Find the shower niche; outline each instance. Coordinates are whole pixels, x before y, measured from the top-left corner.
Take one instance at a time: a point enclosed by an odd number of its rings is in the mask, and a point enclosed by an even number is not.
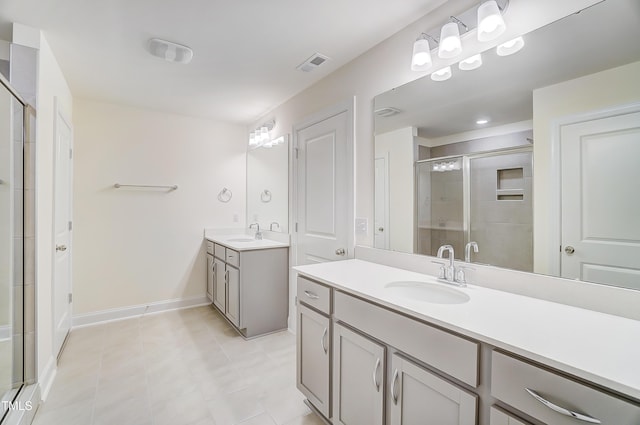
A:
[[[454,248],[457,259],[464,259],[464,247],[470,241],[478,242],[479,253],[472,253],[472,261],[524,271],[533,271],[533,215],[532,192],[532,146],[528,145],[460,155],[438,155],[451,151],[451,147],[444,149],[431,148],[431,155],[436,157],[417,161],[415,165],[416,219],[414,240],[416,253],[435,256],[440,245],[451,244]]]

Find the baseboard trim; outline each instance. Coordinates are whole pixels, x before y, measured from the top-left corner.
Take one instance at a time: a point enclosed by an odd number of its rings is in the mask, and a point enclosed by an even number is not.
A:
[[[105,310],[89,313],[74,315],[72,319],[72,327],[76,328],[114,321],[132,318],[141,317],[145,315],[173,310],[188,308],[211,304],[210,300],[205,296],[201,296],[191,298],[175,299],[145,304]]]
[[[45,401],[53,384],[55,377],[57,373],[57,362],[55,358],[51,356],[39,377],[38,381],[40,385],[41,395],[42,400]]]

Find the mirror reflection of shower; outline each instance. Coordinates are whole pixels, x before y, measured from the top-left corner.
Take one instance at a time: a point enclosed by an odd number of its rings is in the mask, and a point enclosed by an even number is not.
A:
[[[480,144],[471,145],[474,141],[446,145],[419,150],[421,154],[433,158],[418,160],[415,165],[416,181],[416,197],[415,252],[435,256],[439,246],[450,244],[454,247],[457,259],[464,260],[465,244],[475,241],[481,249],[474,256],[474,261],[524,271],[533,271],[532,162],[531,138],[524,134],[516,134],[517,139],[529,142],[520,146],[495,149],[460,155],[447,154],[478,149]],[[484,141],[485,146],[494,147],[495,143]]]

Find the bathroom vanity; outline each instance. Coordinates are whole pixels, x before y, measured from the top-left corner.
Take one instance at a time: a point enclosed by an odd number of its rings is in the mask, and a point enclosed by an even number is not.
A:
[[[256,240],[254,236],[238,233],[232,234],[205,232],[207,252],[207,296],[219,312],[247,339],[287,328],[288,306],[288,242],[266,239]]]
[[[570,425],[593,423],[627,425],[640,424],[640,321],[474,285],[461,288],[438,282],[433,276],[356,259],[297,267],[297,385],[315,411],[334,424],[400,424],[431,423],[441,425],[538,425],[545,424]]]

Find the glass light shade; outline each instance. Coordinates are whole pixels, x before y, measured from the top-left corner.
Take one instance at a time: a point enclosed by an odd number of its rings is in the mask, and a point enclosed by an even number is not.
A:
[[[448,79],[452,76],[451,66],[446,67],[432,73],[430,78],[434,81],[439,81],[437,82],[449,80]]]
[[[441,30],[438,54],[439,57],[444,59],[456,57],[461,53],[462,49],[458,24],[454,22],[451,22],[444,25]]]
[[[479,68],[482,64],[482,58],[481,54],[477,54],[472,56],[461,61],[458,65],[459,69],[464,71],[473,70]]]
[[[521,36],[511,40],[497,46],[496,52],[500,56],[507,56],[515,53],[521,50],[524,46],[524,40]]]
[[[262,145],[263,145],[268,142],[270,142],[270,138],[269,131],[267,127],[262,127],[259,129],[260,133],[260,141]]]
[[[477,12],[478,22],[477,37],[479,41],[484,42],[496,39],[498,37],[505,31],[506,26],[500,10],[495,0],[490,0],[480,5]]]
[[[259,141],[257,137],[256,132],[251,132],[249,136],[249,147],[254,148],[259,146]]]
[[[411,68],[414,71],[424,71],[428,69],[432,64],[432,60],[431,56],[429,43],[427,39],[421,38],[414,42],[412,59]]]

